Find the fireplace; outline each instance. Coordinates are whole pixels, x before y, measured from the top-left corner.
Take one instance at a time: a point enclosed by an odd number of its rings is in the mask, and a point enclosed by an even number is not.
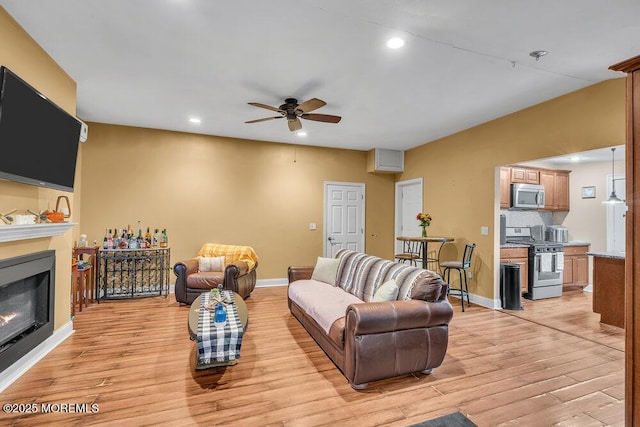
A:
[[[0,372],[5,370],[14,363],[52,335],[53,329],[55,274],[55,251],[48,250],[4,260],[0,260]]]

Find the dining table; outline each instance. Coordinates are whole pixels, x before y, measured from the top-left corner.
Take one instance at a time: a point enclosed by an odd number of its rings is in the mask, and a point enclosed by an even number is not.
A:
[[[452,242],[456,239],[449,237],[445,237],[429,236],[425,237],[419,236],[401,236],[396,239],[402,242],[417,242],[421,244],[422,268],[427,269],[430,262],[435,262],[439,272],[440,268],[439,260],[440,258],[440,253],[445,243]],[[429,243],[441,243],[438,248],[436,257],[429,257],[428,246],[429,248]]]

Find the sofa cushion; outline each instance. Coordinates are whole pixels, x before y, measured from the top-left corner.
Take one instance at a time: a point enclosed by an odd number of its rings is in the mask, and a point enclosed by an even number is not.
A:
[[[288,290],[289,298],[294,302],[305,312],[316,321],[321,328],[328,334],[333,323],[338,319],[345,316],[347,307],[351,304],[363,302],[353,295],[339,288],[326,283],[314,280],[299,280],[290,284]]]
[[[380,286],[375,292],[371,301],[373,302],[377,302],[392,301],[397,299],[398,292],[399,290],[396,284],[395,280],[391,279]]]
[[[218,257],[197,257],[199,266],[198,269],[199,272],[220,272],[224,271],[225,265],[225,256],[220,256]]]
[[[211,289],[218,286],[219,284],[223,284],[224,280],[224,272],[196,272],[198,273],[193,273],[187,276],[187,288],[206,289]]]
[[[317,261],[312,274],[312,279],[329,284],[335,286],[337,272],[340,260],[339,259],[318,257]]]

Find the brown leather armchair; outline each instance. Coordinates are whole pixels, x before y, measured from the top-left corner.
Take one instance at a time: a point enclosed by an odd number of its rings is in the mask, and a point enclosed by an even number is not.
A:
[[[173,270],[176,276],[175,291],[176,300],[180,303],[191,304],[195,298],[203,292],[207,292],[221,284],[226,289],[234,291],[244,299],[248,298],[255,287],[257,278],[256,270],[258,265],[257,258],[252,248],[236,246],[207,244],[198,252],[198,256],[227,256],[229,260],[225,266],[224,271],[216,272],[200,272],[198,257],[175,263]]]

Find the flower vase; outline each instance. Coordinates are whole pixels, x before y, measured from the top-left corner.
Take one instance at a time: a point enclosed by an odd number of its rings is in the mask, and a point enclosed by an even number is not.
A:
[[[423,226],[422,229],[422,237],[427,237],[427,231],[426,226]]]

